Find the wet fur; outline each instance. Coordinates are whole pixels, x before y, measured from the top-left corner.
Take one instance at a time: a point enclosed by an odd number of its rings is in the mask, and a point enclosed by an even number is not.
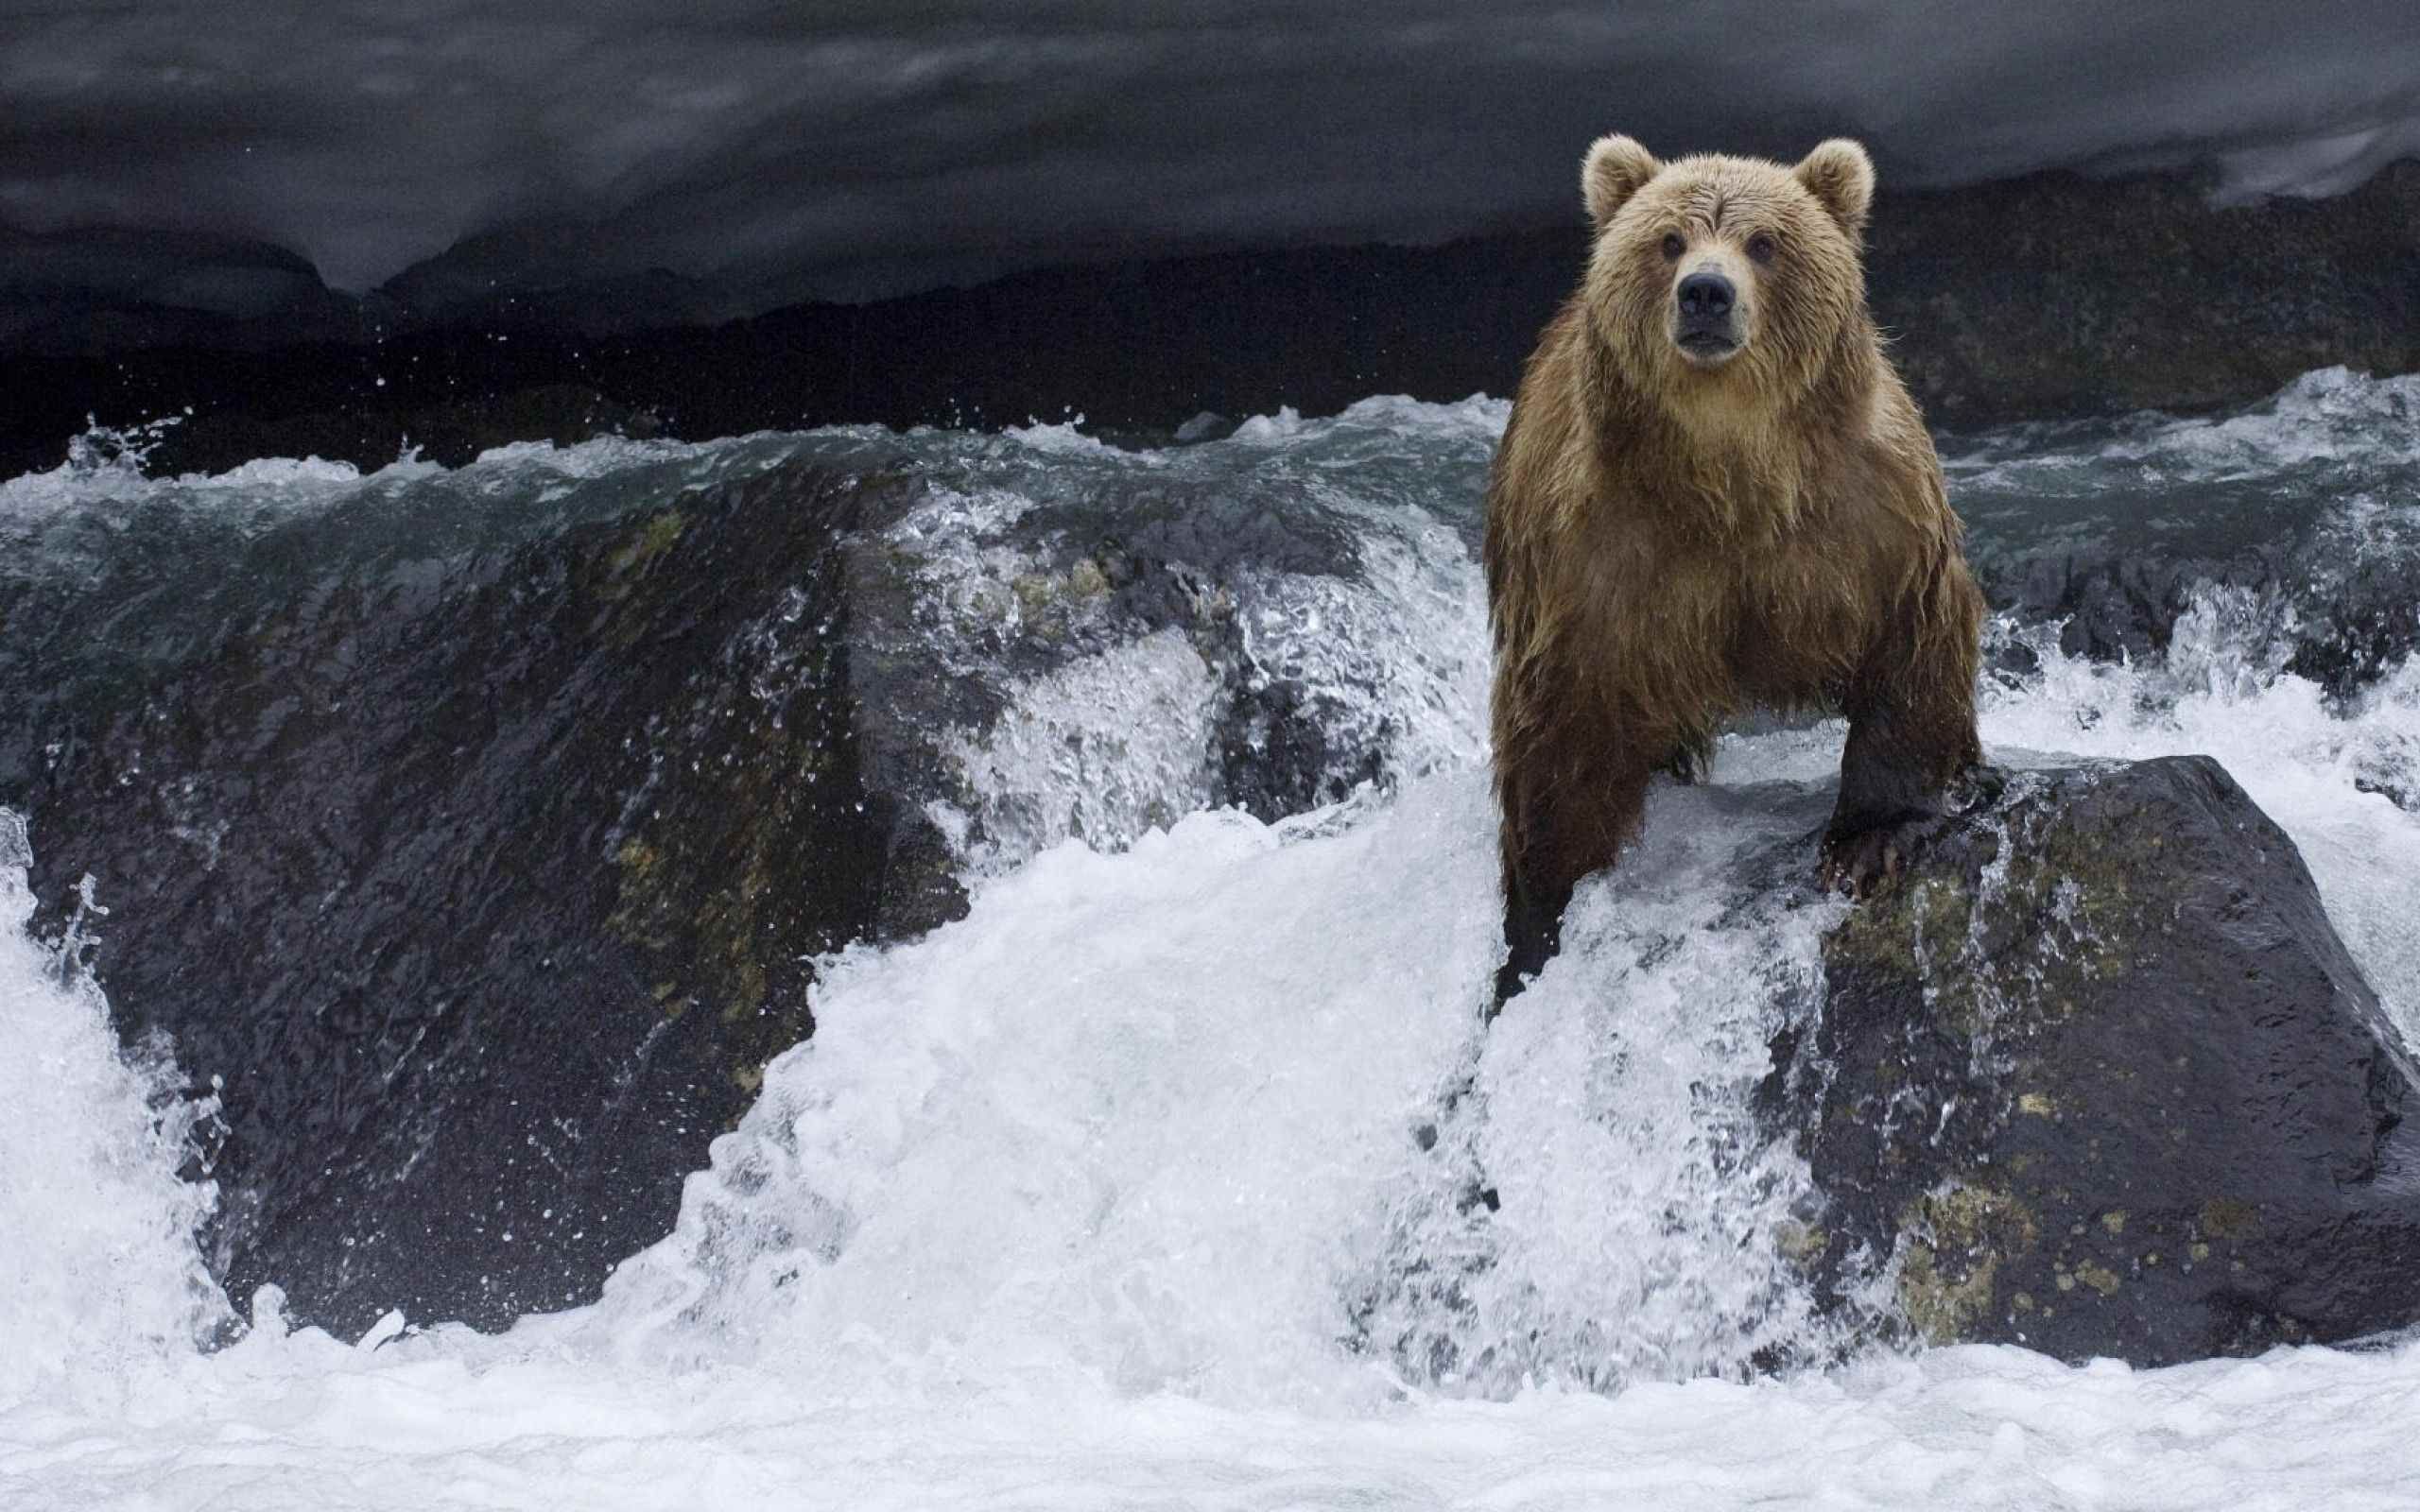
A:
[[[1861,148],[1828,142],[1795,169],[1755,160],[1704,156],[1659,165],[1628,138],[1609,138],[1591,152],[1582,181],[1599,233],[1582,286],[1548,325],[1526,370],[1490,482],[1484,551],[1496,663],[1492,713],[1510,957],[1497,985],[1499,1005],[1558,948],[1561,914],[1578,880],[1610,864],[1637,831],[1648,781],[1658,769],[1698,775],[1723,722],[1749,707],[1833,710],[1850,718],[1840,800],[1826,836],[1830,855],[1931,810],[1942,788],[1979,758],[1973,699],[1983,604],[1965,566],[1934,448],[1865,308],[1860,241],[1873,179]],[[1668,313],[1680,271],[1703,265],[1739,278],[1746,345],[1716,369],[1696,368],[1671,343]],[[1743,250],[1759,232],[1779,249],[1767,266]],[[1685,236],[1690,251],[1675,264],[1661,249],[1668,231]]]

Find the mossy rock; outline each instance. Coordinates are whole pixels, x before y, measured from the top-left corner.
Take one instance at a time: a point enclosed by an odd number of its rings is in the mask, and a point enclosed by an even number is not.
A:
[[[1882,1326],[1931,1341],[2018,1342],[2067,1358],[2115,1355],[2143,1366],[2257,1350],[2279,1341],[2348,1339],[2420,1319],[2420,1143],[2406,1123],[2420,1098],[2412,1058],[2329,924],[2293,844],[2211,760],[2188,757],[2017,773],[1994,801],[1947,822],[1892,889],[1854,909],[1824,942],[1825,1001],[1814,1031],[1777,1045],[1771,1105],[1789,1120],[1824,1200],[1821,1249],[1804,1260],[1825,1298],[1846,1309],[1881,1273],[1897,1306]]]
[[[167,1032],[196,1080],[219,1079],[224,1127],[211,1155],[225,1200],[206,1239],[233,1295],[277,1281],[294,1317],[354,1334],[388,1310],[493,1326],[590,1297],[612,1266],[670,1228],[683,1179],[753,1096],[765,1062],[811,1032],[815,959],[847,942],[913,935],[964,907],[943,844],[922,809],[931,787],[893,739],[908,671],[865,656],[858,528],[909,507],[903,479],[798,464],[652,497],[500,547],[347,558],[302,514],[248,542],[235,579],[261,601],[139,684],[90,678],[69,718],[78,758],[17,800],[37,821],[37,889],[52,900],[89,871],[121,920],[93,958],[126,1033]],[[163,866],[161,848],[182,821],[169,800],[225,822],[207,866]]]

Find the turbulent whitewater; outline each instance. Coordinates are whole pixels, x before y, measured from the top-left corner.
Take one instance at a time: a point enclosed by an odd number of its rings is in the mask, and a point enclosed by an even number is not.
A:
[[[1023,682],[1011,714],[956,731],[968,916],[910,945],[849,949],[825,965],[815,1037],[772,1062],[754,1108],[689,1181],[676,1231],[621,1265],[597,1303],[484,1336],[441,1318],[393,1318],[354,1347],[283,1322],[268,1294],[241,1331],[192,1237],[216,1194],[188,1150],[214,1109],[175,1096],[174,1044],[121,1047],[73,945],[30,938],[25,827],[0,824],[0,1506],[1226,1506],[2404,1507],[2419,1486],[2420,1344],[2393,1340],[2143,1372],[1984,1347],[1834,1360],[1776,1238],[1807,1197],[1805,1170],[1749,1116],[1772,1034],[1821,1010],[1816,936],[1838,904],[1792,913],[1727,895],[1718,880],[1741,848],[1787,841],[1724,800],[1727,786],[1832,770],[1838,725],[1727,736],[1711,788],[1658,791],[1638,861],[1576,900],[1565,954],[1491,1033],[1479,1025],[1498,943],[1482,730],[1484,610],[1472,550],[1479,478],[1503,406],[1372,400],[1331,421],[1265,418],[1207,445],[1123,452],[1061,425],[992,436],[856,433],[497,452],[462,470],[264,461],[219,478],[146,482],[104,457],[0,486],[10,573],[73,573],[130,531],[187,553],[297,511],[348,509],[424,549],[474,549],[782,457],[905,447],[966,471],[908,524],[928,553],[933,656],[981,657],[972,608],[1029,574],[1011,529],[1069,477],[1270,477],[1352,544],[1350,572],[1271,572],[1243,605],[1256,662],[1337,690],[1328,716],[1386,730],[1383,769],[1340,800],[1274,822],[1208,808],[1201,663],[1181,641],[1114,645]],[[2328,371],[2236,417],[2028,427],[1946,442],[1952,489],[2007,617],[1993,628],[1982,736],[2002,755],[2213,753],[2296,839],[2348,944],[2407,1034],[2420,1025],[2420,668],[2364,598],[2420,566],[2420,385]],[[99,895],[75,927],[112,927]]]

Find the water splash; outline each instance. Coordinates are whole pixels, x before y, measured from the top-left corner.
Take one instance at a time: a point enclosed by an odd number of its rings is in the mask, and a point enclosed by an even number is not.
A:
[[[26,877],[33,856],[23,816],[0,808],[0,1232],[9,1236],[0,1247],[0,1402],[44,1394],[97,1404],[215,1335],[232,1320],[223,1297],[207,1276],[194,1236],[216,1194],[212,1184],[181,1179],[196,1125],[214,1111],[214,1104],[187,1102],[167,1046],[154,1042],[125,1052],[110,1023],[107,1005],[72,947],[45,948],[26,933],[35,903]]]
[[[1214,802],[1215,722],[1220,687],[1208,665],[1182,633],[1167,628],[1080,661],[1012,689],[1010,708],[981,731],[955,730],[943,747],[963,776],[981,839],[965,841],[965,860],[974,873],[996,876],[1069,837],[1105,850],[1124,850],[1151,830],[1164,829]]]
[[[912,947],[844,954],[826,981],[817,1037],[769,1066],[761,1101],[690,1185],[675,1236],[617,1272],[588,1326],[641,1359],[751,1361],[852,1389],[975,1387],[1098,1380],[1127,1393],[1175,1389],[1217,1401],[1367,1401],[1389,1385],[1335,1349],[1346,1322],[1338,1278],[1387,1190],[1422,1160],[1412,1131],[1431,1107],[1438,1068],[1471,1054],[1496,933],[1484,786],[1467,774],[1416,785],[1340,831],[1200,814],[1114,856],[1063,844],[981,891],[969,919]]]
[[[1733,896],[1757,851],[1800,849],[1788,818],[1703,792],[1667,789],[1653,795],[1643,840],[1619,871],[1583,886],[1566,917],[1564,951],[1492,1027],[1476,1069],[1454,1091],[1433,1134],[1435,1158],[1421,1180],[1396,1197],[1357,1304],[1355,1342],[1390,1358],[1408,1379],[1443,1391],[1499,1396],[1545,1383],[1609,1390],[1642,1381],[1738,1374],[1823,1353],[1827,1337],[1788,1252],[1818,1202],[1800,1157],[1759,1120],[1755,1102],[1776,1036],[1806,1029],[1822,1000],[1821,937],[1845,905],[1809,902],[1785,886]]]
[[[2276,636],[2285,623],[2266,607],[2231,592],[2204,590],[2182,621],[2178,648],[2168,661],[2096,662],[2059,650],[2056,627],[1996,625],[1994,638],[2024,643],[2039,671],[1986,679],[1980,726],[1987,749],[2014,754],[2049,752],[2118,759],[2197,753],[2215,756],[2259,805],[2289,831],[2313,874],[2329,915],[2399,1028],[2420,1042],[2420,922],[2411,912],[2412,878],[2420,876],[2420,661],[2402,659],[2377,684],[2347,701],[2287,669]]]

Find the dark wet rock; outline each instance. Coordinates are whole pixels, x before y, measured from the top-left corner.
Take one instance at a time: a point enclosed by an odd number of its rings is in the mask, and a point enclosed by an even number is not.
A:
[[[2420,1319],[2420,1071],[2329,924],[2295,848],[2213,761],[2194,757],[2016,773],[1999,799],[1949,823],[1895,887],[1855,910],[1824,944],[1825,1003],[1810,1036],[1778,1045],[1768,1111],[1794,1130],[1826,1204],[1803,1242],[1823,1295],[1853,1311],[1877,1268],[1905,1324],[1927,1341],[2017,1342],[2067,1359],[2113,1355],[2142,1366],[2257,1351],[2278,1342],[2347,1340]]]
[[[819,954],[917,934],[962,913],[965,853],[1007,810],[971,789],[964,746],[1012,714],[1023,683],[1157,635],[1194,663],[1209,709],[1190,805],[1236,802],[1275,817],[1378,772],[1385,728],[1338,721],[1323,691],[1255,660],[1235,612],[1251,572],[1353,573],[1352,537],[1274,508],[1213,526],[1203,487],[1126,501],[1066,497],[975,541],[962,520],[902,527],[964,474],[918,472],[894,446],[871,444],[854,465],[783,454],[752,473],[733,455],[704,481],[622,465],[596,481],[507,468],[358,490],[257,527],[206,518],[223,504],[159,499],[70,517],[45,572],[0,575],[0,687],[16,717],[0,733],[0,801],[29,815],[43,932],[75,932],[129,1039],[164,1030],[182,1068],[223,1107],[205,1163],[223,1190],[209,1251],[233,1296],[276,1281],[294,1318],[357,1334],[388,1309],[490,1327],[591,1297],[612,1265],[669,1229],[684,1177],[752,1098],[763,1062],[811,1033]],[[1026,798],[1034,845],[1070,833],[1046,792]],[[78,918],[82,878],[106,915]]]
[[[1876,317],[1894,336],[1893,355],[1934,423],[1971,424],[2020,417],[2114,413],[2149,408],[2199,412],[2256,398],[2311,369],[2342,364],[2384,374],[2420,369],[2420,161],[2396,163],[2353,194],[2324,200],[2284,198],[2215,206],[2196,180],[2170,175],[2111,180],[2051,173],[1935,194],[1884,195],[1870,232],[1869,280]]]
[[[2143,1366],[2255,1352],[2287,1340],[2349,1341],[2420,1322],[2420,1071],[2331,927],[2290,840],[2206,757],[2027,768],[1979,781],[1917,847],[1906,873],[1862,903],[1827,899],[1812,881],[1831,782],[1715,783],[1664,793],[1626,867],[1583,889],[1562,954],[1499,1019],[1410,1137],[1420,1170],[1343,1292],[1348,1345],[1438,1390],[1510,1392],[1547,1383],[1602,1388],[1676,1373],[1745,1373],[1828,1364],[1883,1343],[2014,1342],[2070,1360],[2110,1355]],[[1601,1188],[1564,1153],[1538,1166],[1535,1143],[1574,1118],[1604,1160]],[[1596,1263],[1571,1246],[1617,1213],[1626,1235]],[[1676,930],[1673,900],[1703,911]]]
[[[2409,589],[2412,561],[2398,552],[2353,557],[2290,540],[2216,556],[2118,544],[2004,541],[1986,530],[1971,534],[1969,557],[1992,607],[2030,632],[1997,638],[1986,650],[1996,670],[2021,677],[2038,671],[2037,644],[2051,644],[2067,656],[2103,662],[2154,662],[2169,654],[2181,626],[2197,617],[2223,616],[2221,627],[2274,662],[2263,671],[2290,673],[2316,683],[2333,699],[2359,694],[2399,666],[2420,644],[2420,600]],[[2038,643],[2033,628],[2051,632]]]
[[[29,793],[37,889],[59,918],[86,874],[108,913],[91,959],[126,1033],[165,1030],[188,1074],[220,1090],[224,1129],[209,1162],[225,1197],[211,1240],[217,1269],[238,1297],[274,1280],[300,1318],[356,1333],[388,1308],[491,1325],[590,1297],[609,1265],[670,1225],[683,1175],[748,1100],[756,1066],[809,1030],[812,954],[931,924],[959,906],[945,853],[860,735],[883,718],[880,684],[852,662],[842,531],[904,485],[799,472],[687,495],[511,551],[329,573],[311,521],[261,536],[223,570],[281,584],[242,619],[189,624],[188,640],[72,688],[75,700],[43,709]]]

